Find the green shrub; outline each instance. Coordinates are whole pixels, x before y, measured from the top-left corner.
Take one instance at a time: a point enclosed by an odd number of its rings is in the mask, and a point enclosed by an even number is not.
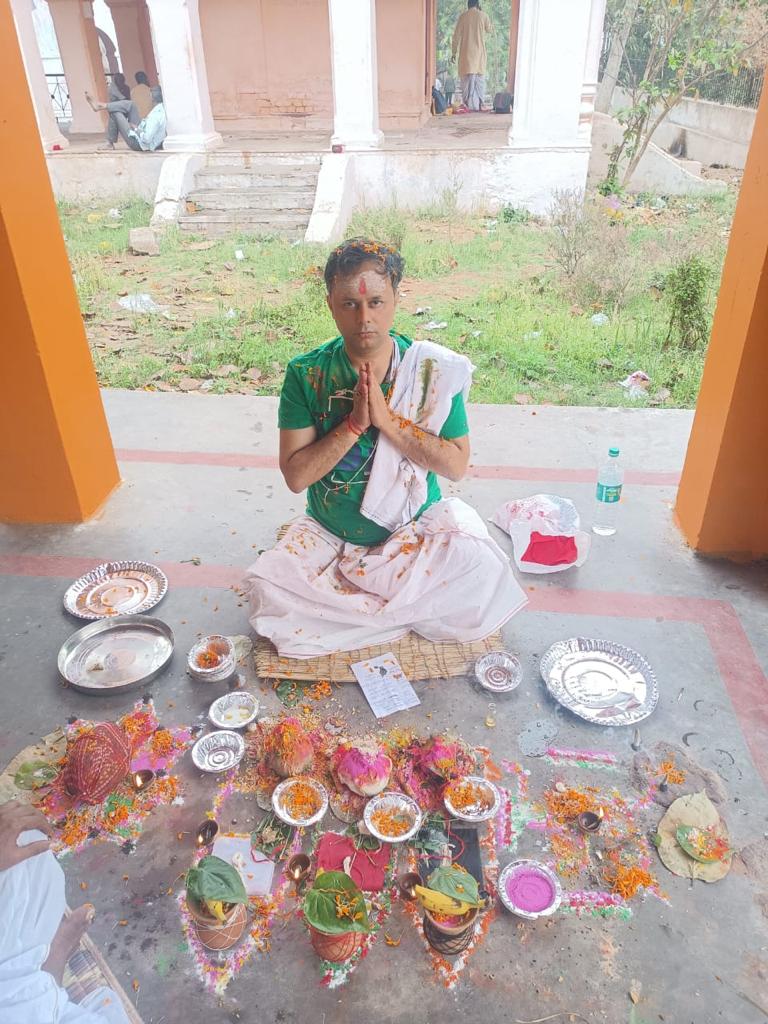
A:
[[[705,344],[709,336],[710,321],[707,303],[708,289],[711,273],[709,267],[695,254],[680,261],[666,277],[664,293],[671,309],[666,342],[675,341],[680,347],[691,350]]]

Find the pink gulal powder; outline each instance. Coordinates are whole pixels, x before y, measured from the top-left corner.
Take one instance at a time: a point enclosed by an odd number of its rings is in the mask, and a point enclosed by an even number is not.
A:
[[[527,866],[521,866],[517,871],[513,872],[506,881],[506,892],[511,904],[526,913],[539,913],[550,907],[555,899],[555,888],[551,880],[544,874],[533,867]]]

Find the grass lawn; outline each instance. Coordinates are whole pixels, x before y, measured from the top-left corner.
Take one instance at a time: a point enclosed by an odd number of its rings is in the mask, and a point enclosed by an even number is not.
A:
[[[576,293],[553,259],[552,228],[509,211],[510,220],[464,216],[444,207],[409,215],[395,209],[358,215],[349,234],[372,234],[401,245],[407,267],[395,329],[415,339],[428,337],[468,354],[477,367],[472,400],[485,403],[540,402],[580,405],[629,405],[617,382],[638,368],[652,377],[647,397],[639,403],[688,407],[696,401],[704,353],[666,344],[669,310],[663,289],[664,275],[681,255],[699,254],[712,269],[712,304],[735,203],[734,191],[710,197],[671,200],[659,210],[652,202],[603,212],[629,239],[630,282],[622,309],[600,300],[602,278],[611,274],[611,253],[592,252],[593,286]],[[116,218],[108,207],[60,206],[61,219],[98,376],[103,386],[277,395],[287,360],[331,337],[336,331],[325,304],[321,270],[325,248],[245,235],[210,242],[169,231],[162,240],[159,257],[133,256],[127,249],[129,227],[148,224],[149,204],[137,201],[120,207]],[[119,307],[120,297],[147,292],[166,312],[139,315]],[[590,317],[604,311],[609,322],[597,327]],[[427,329],[429,321],[448,323],[445,329]]]

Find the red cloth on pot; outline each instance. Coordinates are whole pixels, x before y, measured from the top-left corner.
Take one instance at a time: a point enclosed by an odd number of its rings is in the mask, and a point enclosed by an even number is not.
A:
[[[531,531],[530,541],[521,561],[535,563],[543,565],[558,565],[574,563],[577,559],[578,553],[575,538],[571,536],[552,536],[544,535],[536,531]]]
[[[124,731],[115,723],[102,723],[77,738],[69,751],[64,772],[65,787],[70,794],[89,804],[99,804],[116,788],[129,772],[131,751],[130,740]]]
[[[348,856],[353,858],[348,874],[360,889],[367,892],[379,892],[384,888],[385,871],[389,863],[391,852],[390,847],[384,843],[379,850],[373,851],[362,849],[358,850],[351,838],[332,833],[325,833],[319,842],[317,854],[317,869],[342,871],[344,862]]]

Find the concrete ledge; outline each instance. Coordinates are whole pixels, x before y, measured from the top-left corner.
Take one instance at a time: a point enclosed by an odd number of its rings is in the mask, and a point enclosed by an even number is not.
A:
[[[55,197],[59,201],[82,202],[90,199],[139,198],[152,201],[156,192],[163,164],[167,157],[163,152],[141,153],[131,151],[75,152],[71,151],[46,155],[46,161]]]

